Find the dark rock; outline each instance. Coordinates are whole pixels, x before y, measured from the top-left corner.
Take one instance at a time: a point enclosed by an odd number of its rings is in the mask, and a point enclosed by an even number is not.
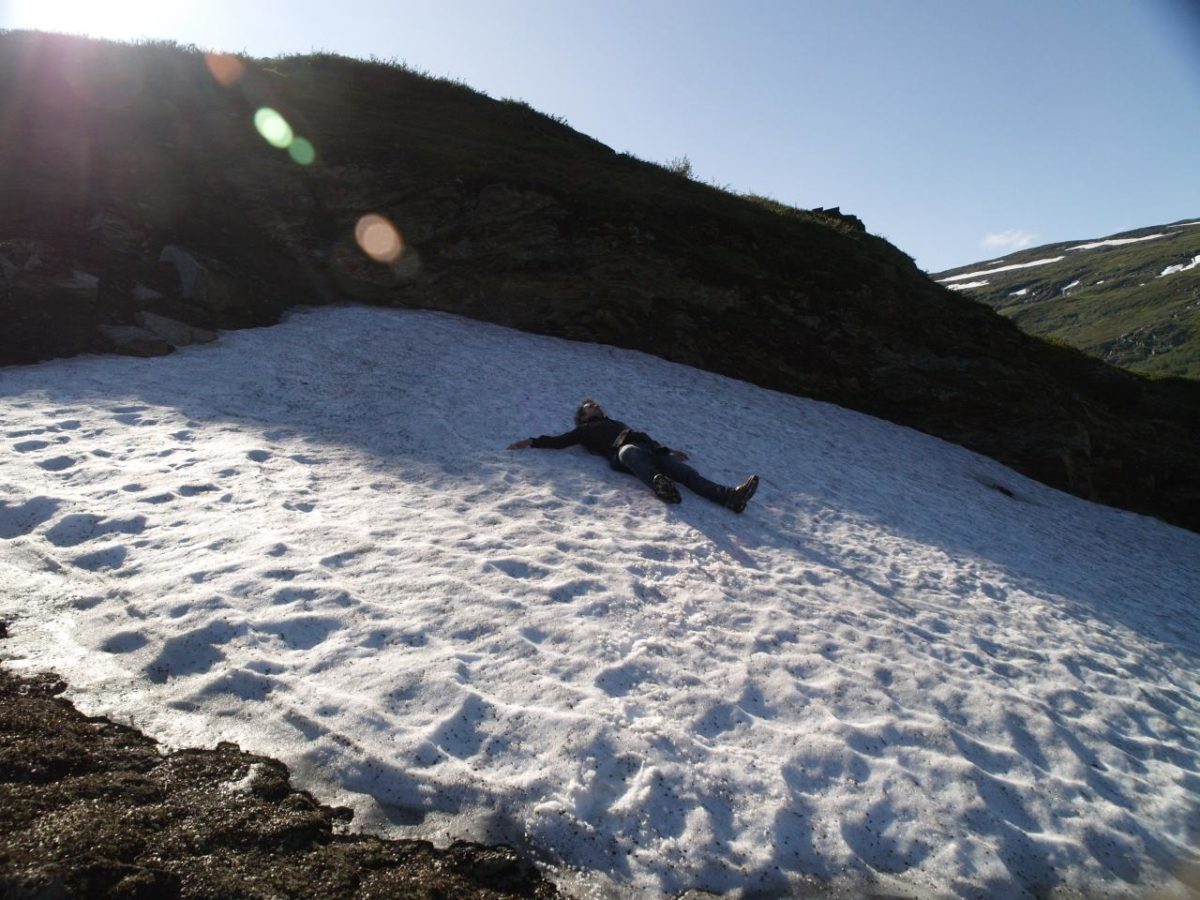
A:
[[[145,230],[136,226],[125,218],[110,211],[102,210],[93,216],[88,226],[88,234],[96,252],[107,255],[114,254],[123,257],[133,259],[144,257],[148,250],[149,240]]]
[[[235,308],[239,302],[239,287],[237,279],[226,265],[208,256],[174,245],[168,245],[160,252],[159,261],[173,266],[178,274],[180,295],[184,301],[220,313],[225,313]]]
[[[180,347],[195,343],[206,343],[216,340],[218,335],[213,331],[189,325],[184,322],[154,313],[143,311],[136,316],[144,329],[174,347]]]
[[[151,357],[169,354],[173,349],[171,344],[153,332],[142,327],[126,325],[100,325],[98,331],[110,351],[123,355],[142,357]]]
[[[31,362],[53,356],[69,356],[87,349],[92,340],[100,278],[74,266],[67,256],[45,242],[27,239],[0,240],[0,319],[5,325],[0,331],[0,359],[9,362]]]

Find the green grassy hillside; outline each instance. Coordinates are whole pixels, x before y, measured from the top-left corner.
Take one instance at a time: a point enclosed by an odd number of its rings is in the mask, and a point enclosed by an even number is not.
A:
[[[1200,380],[1200,221],[1188,220],[1095,239],[1047,245],[936,274],[932,278],[1008,316],[1029,333],[1066,343],[1115,365],[1153,375],[1172,375]]]

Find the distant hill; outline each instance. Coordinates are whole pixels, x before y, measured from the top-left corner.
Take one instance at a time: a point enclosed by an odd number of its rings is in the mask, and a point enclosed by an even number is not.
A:
[[[985,262],[975,263],[932,275],[935,280],[1008,316],[1029,333],[1067,343],[1114,365],[1145,373],[1200,379],[1200,220],[1187,220],[1165,225],[1148,227],[1099,238],[1044,245]]]
[[[1057,488],[1200,530],[1200,384],[1182,379],[1154,382],[1029,335],[982,304],[968,303],[931,281],[910,257],[838,210],[804,210],[699,184],[676,170],[618,152],[515,99],[495,100],[460,83],[430,78],[399,65],[319,54],[268,59],[210,55],[164,42],[131,45],[27,32],[0,33],[0,365],[99,350],[151,355],[212,336],[212,330],[273,324],[293,305],[346,302],[441,310],[532,332],[637,350],[781,391],[825,400],[912,427],[981,452]],[[616,386],[598,384],[593,394],[618,403]]]

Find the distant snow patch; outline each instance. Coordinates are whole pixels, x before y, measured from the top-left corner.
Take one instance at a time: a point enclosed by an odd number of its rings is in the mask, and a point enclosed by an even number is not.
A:
[[[1029,294],[1029,288],[1023,288],[1016,291],[1010,293],[1009,296],[1018,297],[1023,297]]]
[[[1166,267],[1158,277],[1164,277],[1173,274],[1190,270],[1200,265],[1200,254],[1193,258],[1191,262],[1186,264],[1179,264]]]
[[[1146,236],[1133,238],[1125,238],[1109,239],[1082,244],[1067,248],[1067,250],[1082,250],[1091,249],[1108,246],[1118,246],[1160,238],[1166,236],[1163,232]]]
[[[946,283],[976,277],[996,274],[1007,271],[1033,267],[1060,261],[1066,257],[1059,256],[1051,258],[1046,258],[1024,263],[1013,264],[991,269],[960,274],[939,280],[939,283]]]
[[[1200,220],[1185,222],[1167,226],[1167,227],[1172,228],[1180,228],[1192,226],[1200,225]]]
[[[1060,293],[1064,296],[1070,291],[1081,284],[1081,281],[1077,279],[1069,284],[1066,285],[1060,289]]]
[[[948,285],[948,289],[958,291],[981,287],[987,285],[989,282],[985,280],[966,283]]]

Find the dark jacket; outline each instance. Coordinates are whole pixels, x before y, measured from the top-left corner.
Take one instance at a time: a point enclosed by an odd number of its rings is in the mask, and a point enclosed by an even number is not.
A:
[[[532,438],[532,447],[538,448],[561,449],[581,444],[588,452],[605,457],[614,468],[624,470],[617,458],[618,449],[627,444],[637,444],[659,454],[669,454],[671,449],[659,443],[645,433],[633,430],[623,422],[605,418],[583,424],[566,433],[554,436],[544,435]]]

